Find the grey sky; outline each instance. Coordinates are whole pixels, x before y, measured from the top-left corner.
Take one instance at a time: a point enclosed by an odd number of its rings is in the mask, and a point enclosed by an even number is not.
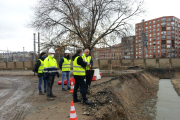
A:
[[[31,10],[30,6],[33,6],[36,2],[38,0],[0,0],[0,50],[6,50],[8,46],[9,51],[10,50],[15,51],[22,51],[24,46],[26,51],[33,51],[33,35],[34,31],[26,26],[30,20],[30,16],[34,15],[32,10]],[[179,5],[180,1],[178,0],[145,0],[145,8],[146,8],[148,12],[144,15],[137,17],[132,24],[139,23],[143,19],[148,20],[164,16],[175,16],[179,18],[180,18],[179,9]]]

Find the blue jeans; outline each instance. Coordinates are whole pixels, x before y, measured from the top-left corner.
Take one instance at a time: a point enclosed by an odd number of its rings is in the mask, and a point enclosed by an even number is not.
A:
[[[70,89],[70,71],[68,72],[62,72],[62,82],[61,83],[63,89],[64,87],[64,81],[67,76],[67,85]]]
[[[42,77],[39,77],[39,82],[38,87],[39,91],[42,91],[41,84],[42,86],[42,82],[44,79],[44,90],[46,90],[46,86],[47,82],[44,76],[40,76]]]

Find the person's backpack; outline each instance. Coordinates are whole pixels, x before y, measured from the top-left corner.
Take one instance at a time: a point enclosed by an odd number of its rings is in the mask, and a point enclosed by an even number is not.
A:
[[[38,69],[36,69],[37,67],[36,68],[37,64],[37,60],[36,63],[34,66],[32,71],[36,73],[38,73]]]

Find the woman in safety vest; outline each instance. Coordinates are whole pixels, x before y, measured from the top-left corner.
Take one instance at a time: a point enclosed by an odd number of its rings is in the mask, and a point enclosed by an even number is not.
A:
[[[61,59],[59,65],[60,68],[62,72],[62,80],[61,84],[62,88],[62,91],[67,91],[64,87],[64,81],[67,76],[67,89],[70,90],[70,76],[71,64],[71,60],[69,54],[70,56],[70,51],[68,50],[66,50],[64,55]]]

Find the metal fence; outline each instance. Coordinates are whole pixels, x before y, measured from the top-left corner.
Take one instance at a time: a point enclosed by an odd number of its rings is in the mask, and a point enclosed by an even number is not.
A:
[[[0,61],[3,62],[9,62],[24,61],[33,61],[34,59],[34,52],[20,51],[10,51],[6,50],[8,51],[2,51],[1,49],[0,54]]]

